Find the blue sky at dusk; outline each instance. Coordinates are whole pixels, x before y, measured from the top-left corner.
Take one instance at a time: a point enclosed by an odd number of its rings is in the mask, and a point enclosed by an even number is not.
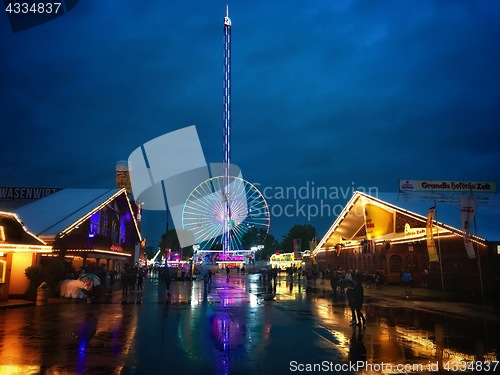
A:
[[[285,204],[295,204],[293,197],[278,197],[280,189],[308,187],[309,195],[302,203],[320,205],[319,199],[311,198],[312,186],[345,191],[359,187],[398,192],[398,179],[491,181],[500,184],[500,2],[496,0],[456,1],[293,0],[289,1],[229,1],[229,14],[232,20],[232,161],[240,167],[244,178],[267,191],[268,204],[278,214]],[[167,1],[129,2],[110,0],[101,2],[81,1],[65,15],[40,26],[15,33],[11,31],[6,14],[0,15],[0,70],[1,186],[114,187],[116,161],[126,160],[133,150],[157,136],[195,124],[207,162],[222,162],[223,23],[226,1]],[[296,211],[294,215],[272,215],[270,232],[280,239],[293,224],[311,223],[321,237],[335,218],[333,214],[309,218]],[[343,205],[351,195],[323,202],[330,206]]]

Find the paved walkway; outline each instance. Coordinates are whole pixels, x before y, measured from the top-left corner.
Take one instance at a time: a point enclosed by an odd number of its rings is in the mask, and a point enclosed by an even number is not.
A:
[[[500,320],[500,308],[491,306],[487,304],[467,302],[472,299],[471,296],[457,295],[450,292],[446,292],[419,287],[411,289],[411,293],[407,296],[404,292],[404,287],[399,285],[383,285],[380,289],[373,287],[365,287],[364,291],[366,299],[368,303],[377,304],[389,307],[407,307],[434,312],[441,313],[445,312],[451,314],[468,316],[488,319],[493,320]],[[332,293],[332,289],[328,281],[322,282],[317,280],[316,284],[312,284],[311,290],[316,293]],[[475,300],[481,300],[480,296],[475,296]]]
[[[209,290],[205,291],[202,281],[172,281],[169,292],[156,278],[145,278],[144,291],[130,291],[124,296],[121,289],[102,297],[97,303],[87,304],[85,300],[74,301],[63,298],[50,298],[46,306],[2,310],[0,316],[0,341],[3,345],[0,360],[0,373],[11,373],[15,365],[17,373],[106,374],[137,375],[157,373],[161,364],[168,366],[168,372],[219,374],[288,374],[299,371],[297,366],[311,363],[348,364],[366,360],[371,364],[427,364],[458,358],[497,358],[498,338],[493,333],[499,330],[500,320],[491,307],[443,300],[441,292],[418,288],[406,299],[400,286],[385,286],[381,289],[365,289],[367,326],[350,327],[351,313],[344,300],[333,301],[330,285],[318,283],[309,288],[280,276],[274,302],[265,301],[263,287],[256,275],[234,275],[228,282],[223,275],[217,275]],[[372,375],[379,372],[363,369],[355,373]],[[438,373],[418,370],[412,373]],[[10,306],[22,306],[10,300]]]
[[[486,304],[465,302],[465,297],[446,292],[424,288],[413,288],[410,295],[406,296],[403,287],[399,285],[383,285],[380,289],[373,287],[365,287],[365,296],[368,303],[382,304],[389,307],[409,307],[436,312],[444,312],[493,319],[500,319],[500,309]],[[98,302],[107,303],[138,304],[142,303],[142,294],[132,291],[123,296],[121,289],[113,291],[110,295],[103,295]],[[190,282],[171,282],[172,294],[176,299],[171,303],[189,303],[188,296],[192,296]],[[322,284],[320,280],[307,286],[304,279],[299,282],[305,292],[317,295],[329,296],[333,293],[328,279]],[[0,303],[0,309],[8,309],[26,306],[34,306],[36,302],[20,299],[11,299]],[[196,297],[202,299],[206,297],[209,301],[218,302],[217,298],[221,298],[217,292],[223,289],[214,288],[207,296],[200,295]],[[49,299],[48,303],[62,303],[68,301],[63,298],[56,297]],[[167,295],[157,295],[158,302],[164,302]],[[279,281],[284,283],[287,279],[284,275],[279,275]],[[294,284],[297,285],[298,280],[294,279]],[[238,298],[249,298],[242,295]],[[217,280],[225,280],[219,276]],[[159,294],[163,290],[159,288]],[[198,280],[193,282],[202,282]]]

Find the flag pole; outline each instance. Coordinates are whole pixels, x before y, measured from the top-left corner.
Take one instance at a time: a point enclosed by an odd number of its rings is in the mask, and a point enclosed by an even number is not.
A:
[[[446,297],[444,284],[443,271],[442,265],[443,261],[440,244],[439,229],[437,217],[437,207],[436,202],[434,199],[435,215],[436,222],[437,228],[437,237],[438,247],[439,259],[440,271],[441,281],[443,296],[443,301],[446,302]]]
[[[476,243],[475,247],[475,251],[477,258],[477,262],[480,281],[481,294],[482,302],[483,306],[485,303],[484,296],[484,292],[483,281],[481,265],[480,256],[479,246],[477,242]],[[477,232],[476,216],[474,213],[474,228],[476,237],[478,237]],[[477,212],[477,204],[475,207],[475,211]],[[472,197],[472,189],[470,193],[471,195],[471,199]]]
[[[480,279],[480,283],[482,300],[482,304],[484,305],[485,303],[484,296],[484,292],[483,281],[481,264],[480,257],[480,253],[478,243],[476,243],[476,251],[478,262],[477,261],[479,274]],[[477,230],[476,219],[474,216],[474,224],[476,236],[477,238]]]

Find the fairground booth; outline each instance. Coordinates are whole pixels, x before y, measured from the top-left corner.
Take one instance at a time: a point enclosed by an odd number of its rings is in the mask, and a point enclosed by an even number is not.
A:
[[[286,253],[276,252],[270,256],[269,264],[273,269],[276,268],[279,270],[286,270],[290,268],[299,269],[305,262],[304,257],[302,252],[292,253]]]
[[[96,270],[100,267],[104,267],[109,271],[119,272],[128,264],[132,266],[138,259],[141,242],[141,237],[138,225],[136,208],[134,204],[130,202],[125,189],[64,189],[15,210],[16,214],[28,229],[53,249],[52,253],[44,256],[58,256],[70,261],[77,272],[81,269],[90,270]]]
[[[194,264],[200,266],[217,266],[218,269],[229,268],[241,269],[242,267],[246,267],[254,263],[256,248],[248,250],[232,250],[224,253],[220,250],[205,250],[199,249],[199,247],[195,245],[194,249]]]
[[[0,212],[0,301],[8,300],[9,297],[17,297],[23,295],[28,286],[29,282],[24,272],[26,268],[37,264],[40,260],[41,254],[50,254],[52,250],[51,246],[47,246],[45,242],[41,240],[27,230],[15,214],[4,212]]]

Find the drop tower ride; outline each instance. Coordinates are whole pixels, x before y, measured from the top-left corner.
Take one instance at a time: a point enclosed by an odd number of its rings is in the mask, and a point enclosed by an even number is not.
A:
[[[230,145],[231,135],[231,20],[228,15],[228,5],[226,5],[226,14],[224,18],[224,62],[223,97],[223,163],[224,167],[223,196],[224,207],[223,224],[223,232],[222,249],[224,254],[231,250],[231,224],[230,195],[229,187],[230,181],[230,163],[231,149]]]

